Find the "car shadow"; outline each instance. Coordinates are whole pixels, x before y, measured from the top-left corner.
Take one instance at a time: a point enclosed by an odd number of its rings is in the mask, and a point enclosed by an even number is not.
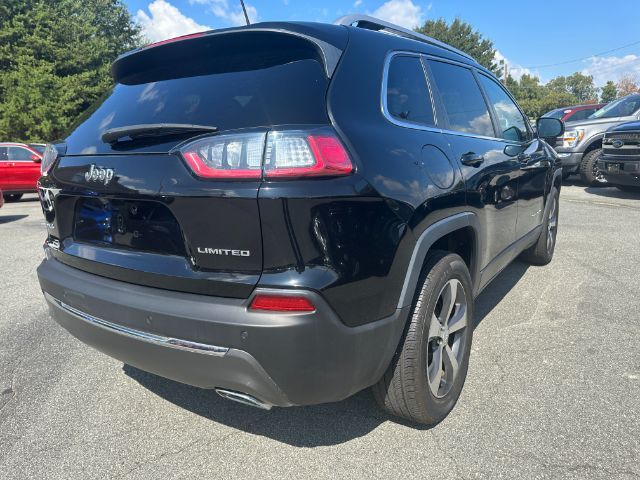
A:
[[[585,189],[586,192],[592,194],[607,198],[624,199],[640,199],[640,189],[637,191],[624,191],[612,186],[607,187],[589,187]]]
[[[377,406],[370,389],[366,389],[340,402],[305,407],[275,408],[269,411],[264,411],[223,399],[214,392],[173,381],[125,364],[122,369],[126,375],[148,390],[177,406],[209,420],[249,433],[266,437],[292,446],[309,447],[337,445],[366,435],[388,420],[413,429],[428,430],[432,428],[410,423],[386,414]],[[528,269],[529,265],[516,261],[507,267],[476,300],[474,328],[486,317],[507,293],[513,288]]]
[[[516,260],[504,269],[485,289],[475,300],[474,329],[477,328],[484,319],[517,284],[531,266],[527,263]]]
[[[28,217],[28,215],[3,215],[5,216],[0,216],[0,224],[8,223],[22,219]]]

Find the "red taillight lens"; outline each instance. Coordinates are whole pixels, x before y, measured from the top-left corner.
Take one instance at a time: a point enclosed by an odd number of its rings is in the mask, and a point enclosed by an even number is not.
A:
[[[315,311],[315,307],[311,301],[304,297],[299,296],[277,295],[258,294],[253,299],[249,308],[250,310],[259,311],[284,312],[311,312]]]
[[[204,178],[260,178],[262,174],[262,162],[266,133],[248,133],[246,134],[218,135],[199,139],[186,145],[180,149],[182,155],[195,174]]]
[[[290,178],[317,176],[338,176],[350,174],[354,169],[346,150],[333,131],[327,128],[308,131],[298,130],[272,131],[267,134],[261,133],[219,134],[198,139],[181,147],[180,151],[184,159],[195,174],[204,178],[232,178],[241,179],[261,178],[264,170],[265,177]]]
[[[351,174],[353,167],[345,148],[334,134],[306,134],[302,132],[285,132],[270,132],[267,139],[267,148],[265,156],[265,177],[293,177],[316,176],[335,176]]]

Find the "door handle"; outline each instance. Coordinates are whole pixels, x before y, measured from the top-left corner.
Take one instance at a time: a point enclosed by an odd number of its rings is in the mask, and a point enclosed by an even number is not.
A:
[[[462,164],[469,166],[475,167],[479,167],[484,161],[484,157],[474,152],[469,152],[462,155],[460,160]]]
[[[533,170],[547,168],[551,166],[551,162],[546,158],[538,159],[534,161],[531,156],[527,155],[522,155],[519,159],[521,163],[521,170]]]

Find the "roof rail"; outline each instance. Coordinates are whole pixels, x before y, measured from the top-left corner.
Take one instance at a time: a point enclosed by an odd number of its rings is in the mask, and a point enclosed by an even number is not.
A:
[[[355,14],[350,14],[339,18],[333,23],[337,25],[354,26],[366,29],[378,31],[403,37],[429,44],[442,48],[471,60],[477,63],[473,57],[460,50],[433,38],[391,23],[367,15]]]

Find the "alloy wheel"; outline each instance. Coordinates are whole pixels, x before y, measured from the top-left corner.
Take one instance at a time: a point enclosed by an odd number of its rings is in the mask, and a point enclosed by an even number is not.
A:
[[[450,391],[459,372],[464,352],[464,344],[465,340],[464,329],[468,328],[467,307],[467,300],[462,283],[456,279],[450,279],[443,287],[440,293],[430,321],[427,350],[427,378],[430,390],[435,397],[442,398]]]

